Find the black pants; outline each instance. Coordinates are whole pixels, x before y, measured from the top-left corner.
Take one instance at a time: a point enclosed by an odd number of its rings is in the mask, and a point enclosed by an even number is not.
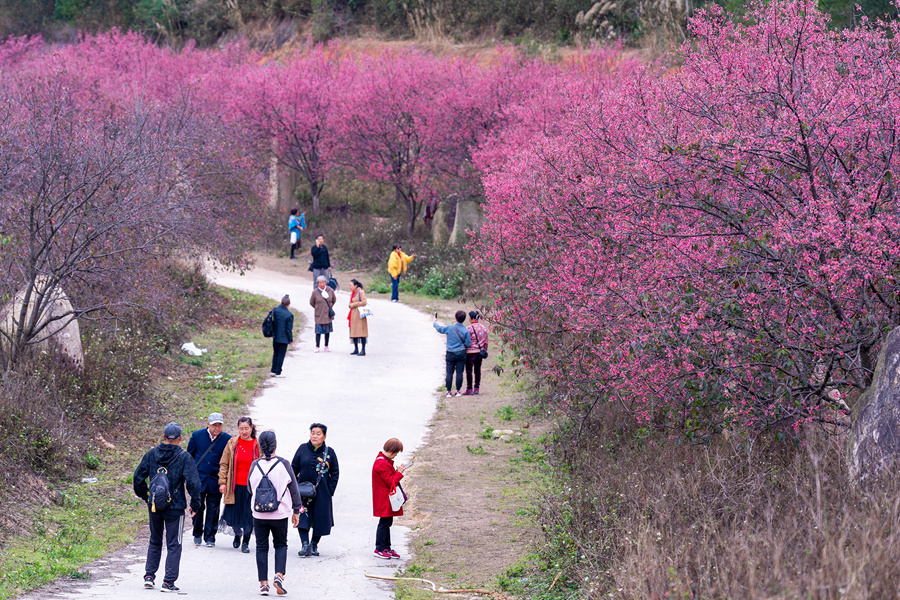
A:
[[[269,534],[271,533],[275,556],[275,573],[285,574],[288,546],[287,542],[288,528],[288,518],[273,520],[254,518],[254,528],[256,539],[256,561],[259,581],[268,581],[268,564]]]
[[[480,388],[481,374],[482,358],[480,353],[469,353],[467,355],[465,367],[466,371],[466,386],[467,390],[473,389],[473,369],[474,371],[474,388]]]
[[[465,366],[466,358],[465,352],[450,352],[448,351],[445,358],[446,362],[446,388],[450,392],[454,373],[455,371],[455,376],[456,390],[458,391],[462,388],[463,372]]]
[[[295,250],[299,249],[301,245],[300,237],[298,234],[297,242],[293,244],[291,244],[290,249],[290,258],[295,258],[294,254]]]
[[[288,344],[275,342],[273,340],[273,354],[271,372],[277,375],[282,374],[282,368],[286,353]]]
[[[330,333],[321,334],[317,333],[316,332],[315,337],[316,348],[320,348],[320,344],[321,336],[324,335],[325,347],[329,346]]]
[[[184,522],[184,511],[169,509],[152,512],[148,506],[150,536],[145,571],[145,575],[155,576],[161,559],[163,535],[165,532],[167,554],[166,558],[164,582],[174,583],[178,579],[182,546],[182,537]]]
[[[222,495],[218,490],[212,491],[208,489],[203,491],[200,497],[201,504],[199,510],[193,518],[193,537],[202,537],[205,542],[215,542],[215,538],[218,526],[220,511],[220,504]]]
[[[391,549],[391,543],[390,528],[393,522],[393,517],[380,517],[376,531],[375,550],[380,551],[388,549]]]

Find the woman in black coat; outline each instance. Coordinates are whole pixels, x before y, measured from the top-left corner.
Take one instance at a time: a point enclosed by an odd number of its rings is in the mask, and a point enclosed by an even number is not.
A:
[[[303,499],[308,511],[301,516],[298,528],[302,543],[302,547],[298,554],[302,557],[319,555],[317,546],[322,536],[329,535],[333,524],[333,510],[332,499],[338,483],[339,475],[338,460],[335,453],[325,442],[327,427],[320,423],[313,423],[310,427],[310,441],[301,445],[297,450],[291,463],[298,482],[308,481],[317,486],[315,499]],[[310,528],[313,532],[312,539],[310,544]]]

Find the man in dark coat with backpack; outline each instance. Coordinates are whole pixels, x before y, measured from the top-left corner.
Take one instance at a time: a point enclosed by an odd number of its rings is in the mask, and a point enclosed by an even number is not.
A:
[[[135,494],[148,504],[150,537],[143,586],[151,590],[155,584],[155,575],[161,559],[163,535],[165,531],[167,554],[164,579],[160,591],[176,593],[180,590],[175,585],[179,572],[184,524],[184,516],[187,505],[185,486],[191,497],[190,516],[194,516],[200,507],[201,485],[196,466],[191,456],[179,446],[182,439],[182,428],[173,421],[164,427],[164,442],[153,448],[145,454],[134,474],[133,485]]]
[[[270,314],[272,318],[273,355],[270,376],[275,377],[283,377],[282,372],[282,368],[288,346],[293,340],[293,315],[288,308],[290,304],[290,298],[286,294],[282,299],[281,304],[273,309]],[[264,334],[266,334],[267,324],[264,322]]]
[[[197,547],[204,541],[207,547],[214,547],[219,518],[222,495],[219,490],[219,477],[220,461],[226,445],[231,436],[223,431],[223,415],[217,412],[209,414],[207,427],[194,432],[188,442],[187,451],[195,461],[201,482],[201,490],[200,507],[193,519],[193,531],[194,543]]]

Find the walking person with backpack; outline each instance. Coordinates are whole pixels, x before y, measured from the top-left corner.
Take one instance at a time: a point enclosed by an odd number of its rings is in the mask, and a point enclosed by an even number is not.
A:
[[[263,336],[273,338],[273,353],[270,376],[281,378],[283,364],[288,347],[293,341],[293,315],[288,308],[290,304],[289,296],[285,295],[278,306],[272,309],[263,322]]]
[[[219,481],[219,490],[224,496],[224,508],[222,520],[219,527],[220,531],[230,532],[234,536],[233,548],[241,548],[242,553],[249,553],[249,540],[253,530],[253,519],[251,507],[251,496],[247,484],[252,462],[259,458],[261,453],[255,426],[250,417],[244,416],[237,421],[239,435],[228,440],[220,460]]]
[[[200,507],[193,519],[193,535],[195,547],[205,542],[207,547],[214,547],[219,518],[222,495],[219,490],[218,482],[221,456],[231,435],[222,432],[223,418],[219,412],[209,414],[207,427],[194,432],[188,443],[187,451],[194,460],[201,480]]]
[[[313,423],[310,427],[310,441],[299,446],[291,462],[307,511],[301,516],[298,528],[303,548],[297,553],[302,557],[319,556],[318,545],[321,537],[329,535],[334,524],[332,499],[337,487],[339,476],[339,467],[336,455],[325,443],[327,428],[323,423]],[[310,528],[313,532],[310,542]]]
[[[150,535],[144,579],[144,587],[150,589],[155,588],[155,577],[161,560],[163,537],[165,533],[167,554],[161,591],[178,593],[180,588],[174,586],[179,574],[185,511],[188,505],[185,493],[185,485],[191,497],[190,516],[194,517],[200,507],[201,484],[194,461],[179,445],[182,440],[182,428],[177,423],[171,422],[164,427],[164,441],[144,455],[133,476],[133,488],[136,495],[148,504]]]
[[[447,397],[453,396],[452,390],[453,376],[455,372],[456,396],[461,396],[460,388],[462,387],[463,372],[466,361],[467,349],[473,344],[469,329],[462,325],[466,317],[466,313],[459,309],[455,314],[456,323],[443,326],[438,324],[436,312],[434,316],[433,327],[440,333],[446,335],[446,353],[445,357],[446,367],[446,379]]]
[[[256,543],[256,560],[261,595],[268,595],[270,589],[268,579],[268,560],[269,538],[271,534],[275,557],[275,574],[273,582],[277,595],[287,594],[284,584],[287,556],[288,516],[294,527],[298,527],[300,514],[305,511],[292,467],[286,459],[276,456],[277,442],[274,431],[264,431],[259,436],[260,449],[263,455],[252,464],[248,481],[252,497],[252,510]]]

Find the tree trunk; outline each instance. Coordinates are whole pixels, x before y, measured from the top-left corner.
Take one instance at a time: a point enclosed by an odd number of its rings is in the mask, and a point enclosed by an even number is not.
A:
[[[313,211],[317,216],[320,211],[320,202],[319,198],[320,192],[322,188],[318,181],[312,180],[308,183],[310,183],[310,187],[312,200]]]

